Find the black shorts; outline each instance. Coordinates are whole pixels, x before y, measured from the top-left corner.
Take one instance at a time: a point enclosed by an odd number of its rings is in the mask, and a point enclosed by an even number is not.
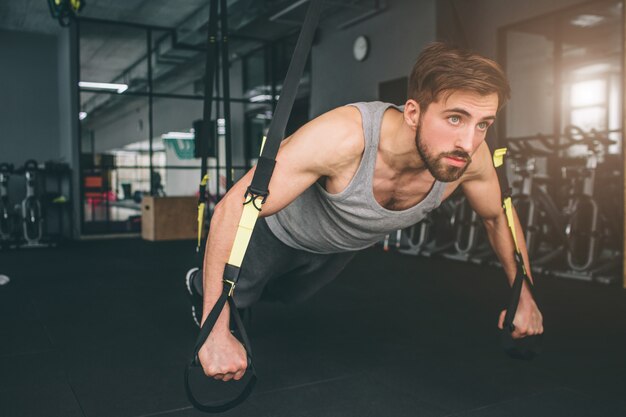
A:
[[[261,299],[287,303],[303,301],[312,295],[339,275],[357,252],[344,252],[332,254],[318,254],[292,248],[284,244],[272,233],[264,219],[260,218],[257,222],[241,267],[240,275],[234,294],[234,298],[238,308],[246,308]]]

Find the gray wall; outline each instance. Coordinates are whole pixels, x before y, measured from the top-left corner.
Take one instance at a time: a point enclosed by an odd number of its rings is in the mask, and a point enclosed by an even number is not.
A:
[[[387,0],[388,8],[382,13],[344,30],[322,30],[319,42],[312,50],[312,75],[311,116],[316,116],[335,107],[357,101],[376,100],[378,96],[378,83],[408,75],[422,47],[435,39],[436,31],[435,14],[436,0],[421,1]],[[353,58],[352,50],[354,39],[361,34],[367,36],[370,41],[370,54],[364,62],[358,62]]]
[[[2,54],[0,69],[0,161],[21,165],[28,159],[34,158],[40,162],[60,158],[59,131],[59,100],[57,44],[56,37],[37,34],[8,31],[0,31],[0,50]]]

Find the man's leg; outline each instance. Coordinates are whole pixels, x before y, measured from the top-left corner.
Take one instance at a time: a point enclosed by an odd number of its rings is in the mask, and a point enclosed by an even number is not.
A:
[[[303,266],[297,263],[299,259],[298,255],[299,251],[284,244],[273,235],[263,218],[260,218],[257,222],[241,268],[239,280],[234,292],[234,299],[238,309],[247,308],[259,300],[267,283],[271,280]],[[197,268],[193,268],[187,272],[186,285],[192,300],[192,312],[194,319],[198,325],[202,315],[203,273]]]
[[[357,252],[347,252],[324,255],[301,252],[299,254],[299,261],[300,267],[288,273],[270,280],[263,292],[262,299],[270,301],[279,301],[287,304],[292,303],[298,303],[303,301],[310,297],[337,277],[345,268]]]

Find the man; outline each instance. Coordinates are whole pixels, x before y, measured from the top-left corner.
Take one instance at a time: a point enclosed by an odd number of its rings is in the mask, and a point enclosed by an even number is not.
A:
[[[282,142],[269,188],[270,192],[251,240],[234,296],[238,307],[247,307],[261,298],[288,302],[302,300],[336,277],[358,250],[371,246],[391,231],[410,226],[420,220],[460,186],[473,208],[482,217],[491,244],[502,263],[510,282],[515,278],[514,244],[501,205],[501,194],[490,151],[485,141],[486,133],[509,96],[510,89],[504,73],[495,62],[481,56],[440,43],[433,43],[422,51],[410,75],[409,97],[403,109],[384,103],[359,103],[335,109],[314,119]],[[221,293],[223,271],[231,250],[242,209],[243,197],[254,173],[254,168],[233,186],[216,208],[211,223],[201,283],[201,274],[189,273],[187,283],[190,292],[204,293],[202,322]],[[246,351],[229,330],[229,308],[227,304],[199,354],[204,371],[209,376],[225,381],[242,378],[246,368]],[[542,317],[528,289],[524,287],[514,322],[516,329],[512,336],[518,338],[543,333]],[[526,269],[530,271],[523,237],[521,244]],[[524,236],[516,218],[517,235]],[[504,311],[500,314],[499,327],[503,327]]]

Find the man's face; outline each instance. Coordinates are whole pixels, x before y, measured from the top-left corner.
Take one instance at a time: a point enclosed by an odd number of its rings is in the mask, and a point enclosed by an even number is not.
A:
[[[416,133],[416,143],[417,149],[425,165],[433,177],[440,181],[451,182],[460,178],[471,162],[471,157],[479,146],[485,139],[487,130],[494,121],[498,106],[498,97],[496,93],[484,96],[468,91],[456,91],[445,100],[441,99],[430,104],[425,112],[421,114]]]

